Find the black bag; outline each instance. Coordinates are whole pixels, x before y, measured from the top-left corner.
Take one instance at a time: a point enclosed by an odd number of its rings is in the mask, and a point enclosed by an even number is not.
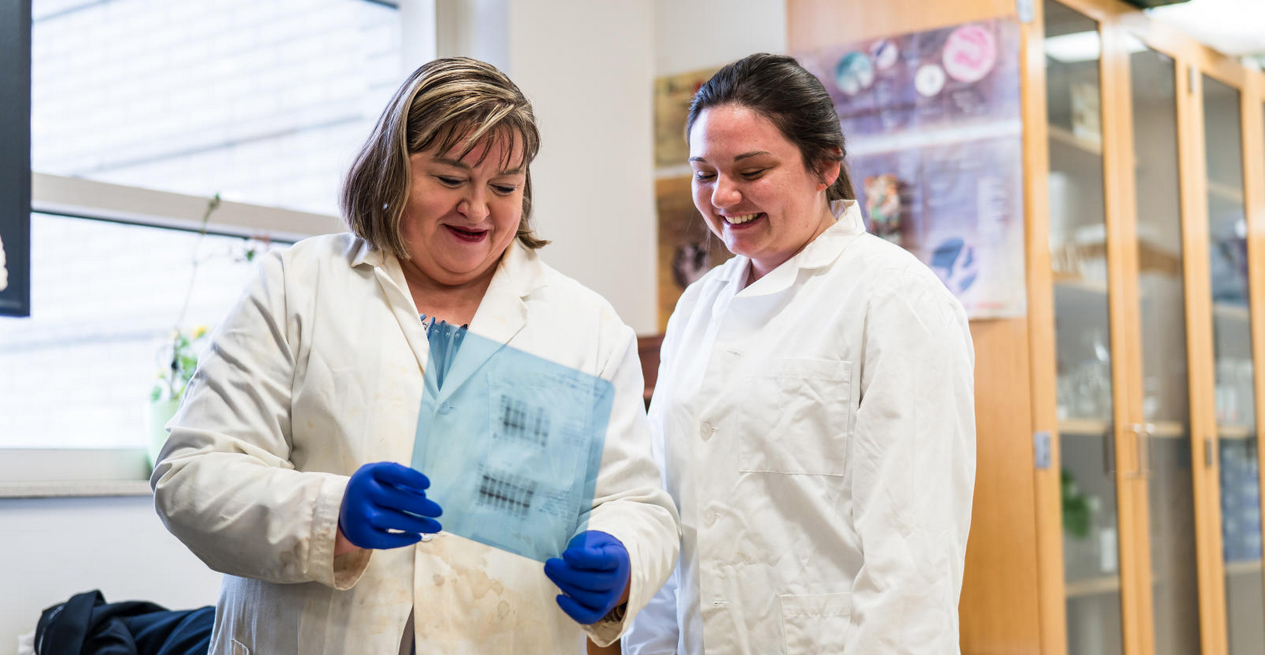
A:
[[[37,625],[34,650],[39,655],[206,655],[214,620],[214,606],[209,606],[193,610],[171,611],[153,603],[142,601],[131,601],[107,604],[99,589],[74,595],[70,600],[44,610]]]

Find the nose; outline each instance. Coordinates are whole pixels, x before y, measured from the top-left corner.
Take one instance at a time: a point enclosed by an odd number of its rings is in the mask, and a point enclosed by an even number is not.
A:
[[[713,189],[711,201],[714,207],[722,209],[734,206],[741,202],[742,197],[735,184],[727,176],[718,174]]]
[[[483,221],[490,213],[485,192],[478,188],[474,188],[459,204],[457,208],[461,214],[471,221],[477,223]]]

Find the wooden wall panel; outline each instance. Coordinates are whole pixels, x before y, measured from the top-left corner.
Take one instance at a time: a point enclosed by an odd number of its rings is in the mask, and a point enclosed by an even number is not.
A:
[[[957,0],[946,2],[937,2],[929,0],[883,0],[879,2],[847,2],[835,0],[787,0],[788,47],[792,51],[824,47],[856,40],[924,31],[977,20],[1014,15],[1016,10],[1015,0]]]
[[[970,655],[996,654],[1017,655],[1040,653],[1037,560],[1031,414],[1027,391],[1030,379],[1027,338],[1028,327],[1025,319],[972,322],[971,329],[976,351],[977,470],[971,534],[967,552],[965,578],[960,605],[962,653]]]
[[[967,655],[1042,653],[1037,553],[1037,500],[1033,470],[1031,379],[1027,319],[971,322],[976,354],[977,473],[971,532],[960,609],[962,652]],[[865,4],[819,0],[788,0],[788,49],[793,52],[871,38],[929,30],[967,22],[1015,15],[1015,0],[963,0],[941,4],[919,0],[893,0]],[[1054,522],[1057,527],[1058,475],[1053,473],[1053,494]],[[1057,617],[1062,615],[1061,580],[1056,578],[1058,599]],[[1045,119],[1043,93],[1039,108],[1041,121]],[[1061,558],[1061,543],[1055,542],[1056,557]],[[1025,195],[1032,193],[1025,181]],[[1025,108],[1032,102],[1025,97]]]

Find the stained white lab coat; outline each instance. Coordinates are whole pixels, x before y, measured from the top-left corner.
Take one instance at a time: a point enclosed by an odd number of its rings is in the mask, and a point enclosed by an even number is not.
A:
[[[428,341],[397,259],[348,234],[314,238],[264,258],[259,276],[214,335],[211,350],[200,364],[151,479],[157,510],[170,531],[213,569],[225,573],[210,653],[394,655],[414,608],[417,653],[580,653],[584,633],[555,603],[558,590],[546,577],[540,563],[445,533],[413,547],[333,556],[338,514],[349,475],[365,462],[410,462],[428,355]],[[626,545],[632,564],[629,616],[641,609],[671,572],[680,539],[675,508],[659,482],[641,398],[643,385],[634,335],[601,297],[541,263],[535,254],[515,242],[507,251],[470,326],[472,332],[614,382],[615,396],[589,529],[608,532]],[[585,630],[601,644],[616,640],[630,618],[621,623],[600,623]],[[450,376],[446,388],[463,381]]]
[[[973,348],[963,308],[926,266],[902,249],[866,233],[855,201],[832,205],[838,220],[797,255],[744,289],[749,259],[735,256],[686,290],[669,322],[650,417],[665,481],[680,510],[683,538],[679,568],[624,638],[624,652],[632,655],[687,654],[878,654],[959,652],[957,611],[970,518],[974,475]]]

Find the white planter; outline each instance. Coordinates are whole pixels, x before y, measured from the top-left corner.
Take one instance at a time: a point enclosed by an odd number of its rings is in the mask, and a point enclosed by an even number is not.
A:
[[[180,403],[179,399],[151,401],[148,408],[147,429],[148,436],[147,447],[147,458],[152,469],[163,446],[168,436],[166,425],[176,413]]]

